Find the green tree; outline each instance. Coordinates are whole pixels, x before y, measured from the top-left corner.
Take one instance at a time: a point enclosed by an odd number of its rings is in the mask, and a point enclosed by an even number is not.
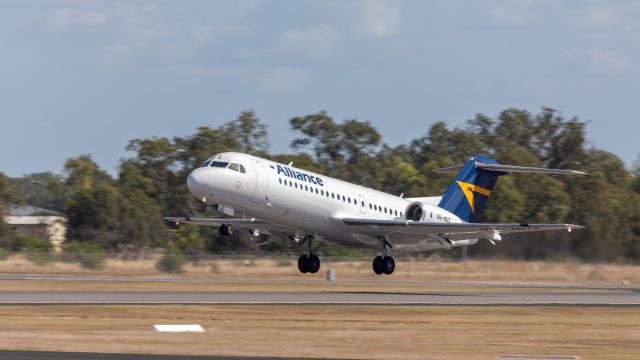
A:
[[[332,176],[340,177],[346,180],[363,182],[361,177],[372,172],[371,167],[376,164],[372,161],[381,140],[381,136],[369,122],[350,118],[342,123],[336,123],[325,111],[314,114],[292,118],[290,121],[291,129],[302,135],[292,142],[291,147],[296,150],[307,149],[311,151],[316,162],[322,170]]]
[[[11,184],[15,193],[22,194],[23,202],[29,205],[61,212],[63,209],[65,193],[66,189],[60,176],[55,175],[49,172],[31,174],[18,178],[11,179]]]
[[[0,173],[0,241],[4,240],[4,239],[8,234],[9,228],[3,220],[5,215],[8,208],[11,203],[19,201],[19,199],[12,190],[10,182],[8,178],[2,173]]]
[[[235,140],[236,146],[235,150],[245,153],[254,154],[260,156],[267,154],[269,147],[267,129],[266,125],[262,124],[255,114],[253,110],[248,110],[240,113],[236,119],[227,123],[222,129],[226,135]]]
[[[119,190],[109,175],[98,167],[88,156],[80,156],[80,157],[68,160],[65,165],[66,180],[65,181],[69,194],[64,206],[65,211],[68,221],[69,228],[68,237],[82,241],[94,241],[106,247],[116,247],[118,238],[119,216],[121,199]]]

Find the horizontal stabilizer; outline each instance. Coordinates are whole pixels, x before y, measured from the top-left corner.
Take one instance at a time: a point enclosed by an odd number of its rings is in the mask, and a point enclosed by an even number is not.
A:
[[[515,166],[511,165],[493,164],[483,163],[477,162],[475,167],[487,170],[500,172],[511,173],[540,173],[551,174],[574,175],[587,175],[586,173],[574,170],[554,169],[533,167]]]
[[[475,162],[475,167],[478,168],[493,171],[507,173],[542,173],[549,174],[572,175],[587,175],[586,173],[574,170],[555,169],[532,167],[516,166],[512,165],[492,164],[479,162]],[[435,169],[433,171],[437,173],[458,173],[462,169],[463,165],[455,166]]]

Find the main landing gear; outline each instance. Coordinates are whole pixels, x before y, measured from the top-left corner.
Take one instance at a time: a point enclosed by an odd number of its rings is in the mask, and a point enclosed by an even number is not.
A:
[[[298,260],[298,268],[301,273],[318,273],[320,266],[320,260],[317,255],[312,253],[312,245],[313,235],[306,235],[305,240],[307,243],[307,255],[301,255]]]
[[[395,261],[393,257],[388,255],[388,248],[392,247],[385,237],[380,237],[381,256],[376,256],[373,261],[372,265],[374,273],[378,275],[385,274],[389,275],[393,273],[395,269]]]
[[[223,235],[232,235],[234,231],[233,226],[230,224],[222,224],[219,229],[220,234]]]

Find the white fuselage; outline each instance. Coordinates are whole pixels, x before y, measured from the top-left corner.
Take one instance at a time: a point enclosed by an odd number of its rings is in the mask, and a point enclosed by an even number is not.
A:
[[[343,181],[250,155],[239,153],[228,152],[212,156],[206,163],[214,164],[195,169],[188,177],[187,185],[193,195],[208,205],[222,205],[233,208],[236,212],[301,231],[290,235],[313,234],[329,242],[356,247],[367,247],[378,246],[379,239],[363,231],[355,232],[347,225],[342,222],[342,218],[360,218],[393,220],[404,219],[406,207],[413,201],[373,189]],[[392,239],[394,250],[417,251],[438,249],[442,248],[440,243],[428,235]],[[423,204],[428,221],[458,223],[462,222],[456,215],[431,204]],[[477,240],[469,240],[462,243],[458,242],[457,246],[474,244]]]

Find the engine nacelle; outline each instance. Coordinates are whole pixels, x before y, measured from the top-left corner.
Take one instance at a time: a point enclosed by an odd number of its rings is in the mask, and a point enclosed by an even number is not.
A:
[[[405,211],[404,216],[404,220],[420,221],[424,221],[427,217],[428,213],[427,209],[424,203],[420,202],[413,202],[408,205]]]

